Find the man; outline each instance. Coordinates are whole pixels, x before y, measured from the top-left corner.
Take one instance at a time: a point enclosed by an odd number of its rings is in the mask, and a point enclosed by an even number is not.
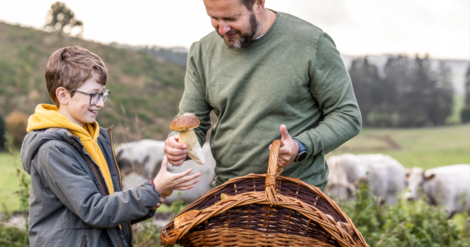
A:
[[[215,186],[220,185],[231,178],[253,173],[261,174],[267,171],[270,143],[276,139],[282,139],[283,143],[277,165],[284,167],[283,176],[294,177],[324,190],[327,183],[328,168],[323,156],[359,133],[361,126],[361,118],[348,73],[331,38],[320,29],[298,18],[287,14],[266,9],[264,0],[203,0],[215,31],[193,44],[189,52],[184,94],[181,100],[179,115],[188,112],[194,113],[202,123],[195,129],[201,146],[205,141],[206,133],[211,126],[209,114],[213,109],[219,121],[212,131],[210,142],[213,155],[217,163],[215,170],[216,175]],[[175,165],[180,165],[186,159],[186,146],[179,143],[177,132],[170,132],[169,137],[166,141],[165,152],[170,162]]]

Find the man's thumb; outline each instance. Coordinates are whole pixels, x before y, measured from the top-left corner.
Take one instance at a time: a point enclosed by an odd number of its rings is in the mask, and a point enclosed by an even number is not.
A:
[[[285,125],[281,125],[280,130],[282,138],[282,141],[284,141],[290,138],[291,138],[289,134]]]

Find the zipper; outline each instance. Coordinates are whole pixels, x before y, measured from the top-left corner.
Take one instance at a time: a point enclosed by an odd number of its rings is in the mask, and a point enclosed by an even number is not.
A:
[[[133,239],[133,229],[131,224],[130,221],[128,223],[130,231],[131,239],[131,243]]]
[[[119,176],[119,182],[120,188],[122,191],[121,176],[120,170],[117,164],[117,162],[115,156],[114,146],[113,141],[113,137],[111,129],[109,129],[110,139],[110,144],[112,152],[112,156],[113,158],[114,164]],[[131,241],[132,243],[133,237],[133,232],[132,227],[130,223],[131,222],[128,222],[129,226]]]
[[[118,173],[119,177],[119,184],[122,191],[121,176],[120,169],[118,168],[117,163],[115,156],[115,150],[114,152],[113,142],[112,133],[110,129],[109,128],[109,132],[111,141],[110,147],[111,145],[112,155],[115,167]]]
[[[88,156],[84,154],[85,158],[86,156],[87,158],[91,164],[92,167],[103,191],[104,196],[106,196],[107,195],[100,178],[98,172],[96,170],[95,166]],[[121,239],[116,229],[116,227],[114,227],[114,229],[116,233],[121,246],[123,246]],[[73,139],[77,142],[78,147],[80,147],[80,145],[77,140]]]
[[[87,234],[85,234],[85,235],[82,247],[85,247],[86,245],[87,238]]]
[[[123,246],[122,242],[117,230],[116,231],[116,226],[114,229],[118,237],[118,239],[120,243],[121,246]]]

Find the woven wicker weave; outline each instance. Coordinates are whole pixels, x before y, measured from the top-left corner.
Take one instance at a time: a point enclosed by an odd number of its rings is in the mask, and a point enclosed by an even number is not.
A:
[[[343,213],[336,203],[324,194],[318,188],[305,183],[298,179],[280,176],[282,169],[277,164],[278,151],[283,142],[276,140],[272,145],[267,174],[252,174],[232,179],[212,190],[183,210],[177,217],[191,210],[200,210],[195,217],[185,222],[176,230],[173,220],[161,230],[162,246],[171,246],[177,243],[183,246],[327,246],[345,246],[364,247],[368,246],[360,232],[356,228],[349,217]],[[222,200],[221,193],[230,196]]]

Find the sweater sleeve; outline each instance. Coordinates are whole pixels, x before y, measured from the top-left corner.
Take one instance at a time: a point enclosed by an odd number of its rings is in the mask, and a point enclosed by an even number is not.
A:
[[[123,223],[139,219],[148,216],[151,207],[154,207],[160,200],[159,195],[150,181],[145,181],[133,189],[116,192],[112,195],[103,196],[99,191],[92,179],[82,167],[72,153],[65,146],[52,142],[42,146],[38,153],[38,165],[45,184],[66,207],[80,218],[87,224],[93,227],[102,228],[107,228],[116,226]]]
[[[308,130],[295,137],[305,145],[308,151],[308,157],[319,155],[325,155],[355,136],[360,132],[362,122],[361,117],[352,86],[350,78],[339,53],[332,39],[326,34],[322,34],[318,40],[317,46],[313,61],[309,69],[310,84],[309,87],[311,95],[318,103],[323,115],[323,120],[314,128]]]
[[[178,116],[185,113],[193,113],[200,119],[200,125],[196,128],[194,130],[198,138],[198,140],[201,146],[206,142],[206,135],[211,126],[210,113],[213,108],[209,104],[206,100],[206,87],[200,75],[200,70],[202,72],[201,63],[199,63],[200,53],[200,48],[198,43],[194,43],[191,47],[189,52],[186,72],[184,93],[180,102]],[[170,131],[168,137],[178,134],[178,132]]]

